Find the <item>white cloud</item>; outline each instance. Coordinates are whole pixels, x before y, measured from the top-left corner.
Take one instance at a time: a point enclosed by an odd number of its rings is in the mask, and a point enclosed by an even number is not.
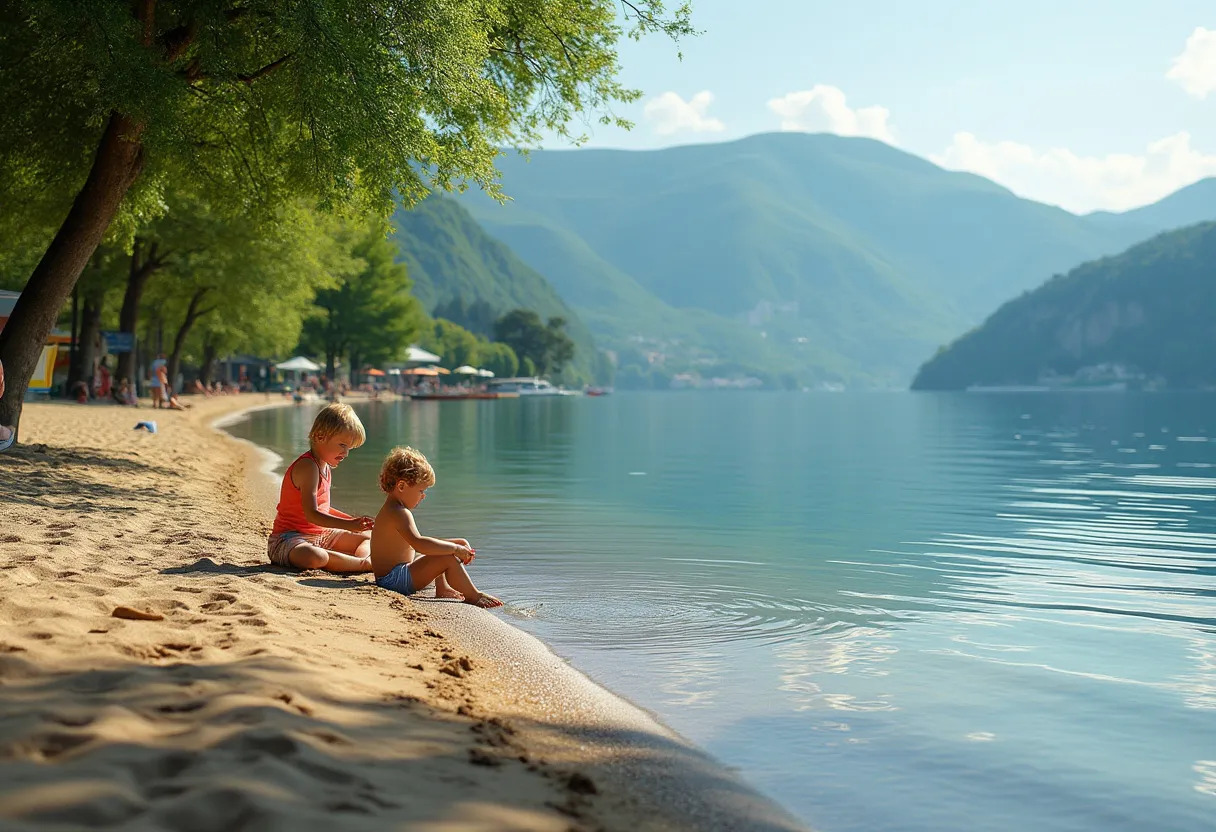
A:
[[[998,182],[1024,197],[1061,206],[1076,213],[1102,209],[1119,211],[1150,203],[1202,178],[1216,175],[1216,155],[1207,155],[1191,147],[1190,133],[1180,132],[1149,144],[1142,154],[1110,154],[1103,156],[1080,156],[1062,147],[1039,151],[1027,145],[1009,141],[986,142],[967,132],[956,133],[951,144],[943,153],[930,156],[931,160],[942,167],[973,172]]]
[[[1203,27],[1197,27],[1187,40],[1183,52],[1175,58],[1166,78],[1178,83],[1190,95],[1202,99],[1212,92],[1216,92],[1216,30],[1209,30]]]
[[[880,105],[855,109],[849,108],[844,92],[837,87],[826,85],[816,85],[809,90],[795,91],[767,102],[769,109],[781,118],[781,129],[787,131],[828,132],[846,136],[863,136],[895,144],[895,140],[889,124],[890,111]]]
[[[673,91],[668,91],[647,102],[644,107],[644,114],[647,119],[653,122],[655,131],[661,135],[669,135],[686,132],[694,133],[717,132],[724,130],[724,124],[718,119],[707,116],[706,112],[713,99],[713,95],[708,91],[697,92],[688,102]]]

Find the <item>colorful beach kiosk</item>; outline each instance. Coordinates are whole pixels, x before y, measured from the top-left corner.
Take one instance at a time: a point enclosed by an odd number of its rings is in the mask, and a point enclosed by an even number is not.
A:
[[[59,352],[59,346],[63,341],[65,336],[53,333],[44,346],[27,391],[34,394],[45,394],[51,391],[54,381],[54,374]],[[16,292],[0,290],[0,330],[2,330],[10,317],[20,295]]]

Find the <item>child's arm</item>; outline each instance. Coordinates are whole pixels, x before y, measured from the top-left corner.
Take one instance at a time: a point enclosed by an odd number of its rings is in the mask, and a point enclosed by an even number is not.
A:
[[[462,563],[468,564],[475,555],[475,550],[465,541],[459,542],[424,536],[418,530],[411,511],[401,506],[399,513],[395,513],[395,521],[398,531],[415,551],[422,555],[456,555]]]
[[[352,520],[362,525],[360,530],[370,530],[374,525],[374,518],[368,516],[354,517],[341,511],[336,509],[331,505],[329,513],[346,520]]]
[[[332,511],[326,512],[320,511],[317,505],[316,494],[320,478],[320,472],[316,463],[311,458],[304,458],[291,469],[292,482],[299,488],[303,512],[306,519],[317,526],[340,529],[358,533],[370,528],[373,522],[371,518],[352,518]]]

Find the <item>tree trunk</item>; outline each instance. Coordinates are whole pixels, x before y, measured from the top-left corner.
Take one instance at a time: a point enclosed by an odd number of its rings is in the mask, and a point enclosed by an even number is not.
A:
[[[141,140],[145,125],[112,111],[100,141],[91,170],[66,217],[22,291],[10,319],[0,334],[0,358],[6,369],[6,391],[0,402],[0,423],[16,428],[19,424],[23,400],[43,348],[61,310],[85,266],[103,237],[129,188],[141,173],[144,159]]]
[[[202,363],[200,371],[200,378],[204,385],[211,385],[214,364],[217,352],[217,345],[209,338],[205,338],[203,342],[203,348]]]
[[[355,351],[351,350],[348,355],[350,365],[348,369],[348,376],[350,387],[357,388],[357,375],[361,360],[361,355]]]
[[[206,294],[211,291],[210,287],[197,289],[190,301],[185,318],[175,334],[173,349],[168,360],[167,370],[171,388],[176,378],[179,370],[181,353],[187,336],[197,320],[215,310],[216,306],[201,308],[201,301]]]
[[[336,371],[336,352],[330,347],[326,347],[326,371],[327,379],[332,383],[336,383],[335,373]]]
[[[142,294],[151,275],[164,264],[164,254],[158,256],[157,249],[159,245],[155,241],[145,244],[146,240],[136,237],[131,257],[126,288],[119,318],[119,331],[134,335],[136,331]],[[121,355],[116,370],[118,376],[134,378],[136,371],[136,353],[132,351]]]
[[[83,380],[92,390],[93,380],[93,366],[98,356],[96,348],[100,333],[102,307],[101,298],[95,295],[85,295],[84,306],[81,317],[78,344],[74,361],[70,366],[66,396],[70,398],[74,396],[73,391],[77,382]]]
[[[79,364],[78,352],[79,342],[79,296],[78,287],[74,287],[71,294],[72,305],[71,336],[69,360],[69,373],[68,388],[72,388],[75,378],[80,378],[77,373]]]

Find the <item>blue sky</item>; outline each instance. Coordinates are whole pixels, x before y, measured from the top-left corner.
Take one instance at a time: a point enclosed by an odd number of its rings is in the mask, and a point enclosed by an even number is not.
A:
[[[618,111],[638,124],[632,132],[588,126],[592,147],[653,148],[704,141],[720,141],[784,128],[872,136],[948,167],[979,172],[1023,195],[1082,212],[1101,208],[1120,210],[1151,202],[1199,178],[1216,175],[1216,3],[1182,0],[1157,2],[1046,0],[999,1],[789,0],[693,0],[694,24],[705,33],[682,44],[683,61],[670,41],[657,37],[622,47],[623,81],[645,91],[642,101]]]

